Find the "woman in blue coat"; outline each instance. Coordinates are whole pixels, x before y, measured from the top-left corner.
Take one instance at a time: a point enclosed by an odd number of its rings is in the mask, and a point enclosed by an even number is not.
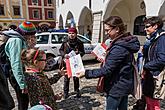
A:
[[[133,81],[134,69],[132,64],[133,58],[133,54],[137,52],[138,52],[139,48],[140,48],[140,44],[137,38],[138,37],[132,36],[129,32],[125,32],[125,27],[123,22],[121,18],[117,16],[112,16],[107,19],[106,19],[104,23],[104,27],[105,31],[112,40],[111,44],[107,50],[107,55],[102,67],[98,69],[88,70],[85,71],[85,73],[81,73],[77,76],[81,77],[85,75],[85,78],[89,79],[92,78],[98,78],[104,76],[104,90],[107,94],[106,99],[106,110],[127,110],[128,100],[128,95],[132,92],[134,87],[132,86],[134,85]]]

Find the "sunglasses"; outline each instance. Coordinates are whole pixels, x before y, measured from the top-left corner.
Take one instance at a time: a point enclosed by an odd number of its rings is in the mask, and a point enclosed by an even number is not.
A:
[[[145,28],[148,28],[152,26],[153,25],[145,25]]]

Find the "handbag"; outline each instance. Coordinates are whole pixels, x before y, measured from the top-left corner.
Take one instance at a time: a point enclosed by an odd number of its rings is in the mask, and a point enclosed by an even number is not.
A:
[[[141,99],[142,95],[142,89],[141,78],[139,73],[137,69],[137,65],[136,67],[134,56],[133,58],[133,62],[132,63],[134,70],[134,87],[133,94],[132,94],[135,98],[136,99],[138,100]]]
[[[102,93],[103,91],[104,93],[104,76],[103,76],[99,78],[98,81],[96,89],[97,91]]]
[[[154,80],[154,85],[155,83],[154,89],[153,98],[162,100],[165,99],[165,67],[160,73],[158,76],[153,76]]]

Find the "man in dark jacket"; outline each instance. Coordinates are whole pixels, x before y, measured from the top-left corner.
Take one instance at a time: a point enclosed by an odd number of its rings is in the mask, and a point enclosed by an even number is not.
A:
[[[0,65],[0,110],[12,110],[13,109],[15,105],[14,106],[14,101],[9,91],[6,77],[5,76],[1,67]]]
[[[69,55],[68,55],[72,50],[75,51],[76,54],[80,54],[81,56],[81,57],[85,54],[84,47],[83,43],[77,38],[77,29],[75,28],[69,28],[68,30],[68,34],[69,38],[63,43],[60,49],[60,53],[63,59],[67,58],[65,59],[69,58]],[[64,78],[64,97],[65,99],[68,98],[69,86],[70,78],[68,78],[67,74]],[[74,91],[78,94],[76,95],[78,99],[79,97],[80,99],[81,95],[79,89],[79,78],[75,77],[73,77],[74,85]]]
[[[159,100],[153,98],[154,86],[153,76],[158,76],[161,71],[162,71],[165,66],[165,45],[164,47],[165,41],[165,33],[163,29],[162,31],[163,24],[162,20],[158,17],[152,17],[145,20],[145,30],[148,36],[147,41],[143,47],[143,49],[145,61],[144,68],[143,66],[144,72],[143,71],[144,79],[144,83],[143,92],[146,97],[147,110],[151,110],[149,109],[156,110],[153,108],[157,108],[157,110],[161,109],[160,108],[160,104]]]

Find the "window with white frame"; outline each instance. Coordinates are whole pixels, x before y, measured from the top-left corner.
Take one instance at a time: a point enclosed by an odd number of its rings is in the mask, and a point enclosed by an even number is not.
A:
[[[39,15],[39,10],[33,10],[33,18],[40,18]]]
[[[52,4],[52,0],[48,0],[48,4]]]
[[[62,4],[64,4],[64,0],[62,0]]]
[[[20,6],[13,6],[13,14],[19,16],[20,14]]]
[[[4,5],[0,5],[0,15],[5,15],[4,12]]]
[[[48,18],[53,18],[53,11],[48,11]]]
[[[32,0],[33,5],[34,4],[38,4],[38,0]]]
[[[135,19],[134,24],[134,29],[133,33],[134,35],[138,35],[145,36],[146,34],[145,29],[144,31],[145,27],[144,23],[145,17],[147,15],[139,15],[141,16],[137,16]]]

